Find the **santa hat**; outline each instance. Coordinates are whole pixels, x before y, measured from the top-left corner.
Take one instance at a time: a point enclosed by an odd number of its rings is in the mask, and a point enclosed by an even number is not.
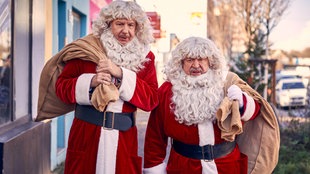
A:
[[[167,80],[175,79],[175,78],[179,77],[180,74],[182,70],[182,60],[186,58],[208,58],[209,62],[210,69],[214,71],[219,72],[227,71],[227,65],[226,61],[224,57],[216,46],[214,42],[209,39],[204,38],[200,37],[189,37],[180,42],[172,52],[172,56],[167,63],[163,71],[167,78]]]
[[[134,20],[137,22],[137,28],[136,35],[138,39],[143,45],[147,45],[154,41],[154,39],[152,33],[152,29],[149,18],[139,5],[135,2],[131,1],[127,1],[115,0],[117,1],[112,1],[109,5],[103,8],[102,9],[98,17],[93,23],[92,28],[94,35],[100,37],[103,32],[109,28],[111,22],[116,19],[122,19],[122,18]]]

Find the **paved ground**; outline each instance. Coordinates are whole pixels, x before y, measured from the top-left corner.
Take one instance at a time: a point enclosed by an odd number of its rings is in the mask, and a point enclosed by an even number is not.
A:
[[[139,110],[137,113],[136,121],[138,130],[138,152],[139,156],[143,157],[143,156],[144,138],[146,130],[147,123],[149,116],[149,114],[150,113]],[[51,173],[54,174],[63,174],[63,168],[64,168],[63,164],[61,164]]]

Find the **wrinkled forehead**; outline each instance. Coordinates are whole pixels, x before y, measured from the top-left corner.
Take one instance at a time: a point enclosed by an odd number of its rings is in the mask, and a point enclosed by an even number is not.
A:
[[[112,21],[121,22],[132,23],[136,23],[136,20],[132,19],[128,18],[130,19],[126,18],[117,18]]]

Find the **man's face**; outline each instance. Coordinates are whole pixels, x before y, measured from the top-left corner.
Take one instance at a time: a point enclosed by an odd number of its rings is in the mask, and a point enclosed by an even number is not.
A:
[[[127,19],[116,19],[112,21],[111,26],[111,30],[114,36],[118,41],[121,45],[124,45],[131,41],[134,38],[137,24],[136,25],[136,21]]]
[[[209,68],[209,63],[208,58],[186,58],[182,61],[183,67],[184,72],[188,75],[194,76],[198,76],[203,74],[207,72]]]

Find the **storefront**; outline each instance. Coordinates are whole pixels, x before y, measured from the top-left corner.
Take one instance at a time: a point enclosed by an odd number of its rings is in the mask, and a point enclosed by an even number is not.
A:
[[[79,37],[86,35],[88,31],[89,22],[88,18],[89,10],[89,1],[67,0],[0,0],[0,109],[0,170],[4,173],[48,173],[64,160],[68,133],[71,125],[72,117],[72,113],[67,116],[62,116],[55,119],[41,122],[34,122],[33,120],[36,116],[37,110],[38,90],[40,75],[42,69],[46,61],[56,53],[66,44]]]
[[[0,168],[3,173],[45,173],[50,170],[49,166],[50,128],[50,124],[44,124],[32,122],[33,107],[36,105],[38,84],[38,75],[44,63],[44,44],[41,43],[44,41],[44,23],[41,22],[45,20],[45,13],[42,7],[45,4],[39,0],[0,0],[0,31],[1,81],[0,122],[0,152],[1,157]]]

